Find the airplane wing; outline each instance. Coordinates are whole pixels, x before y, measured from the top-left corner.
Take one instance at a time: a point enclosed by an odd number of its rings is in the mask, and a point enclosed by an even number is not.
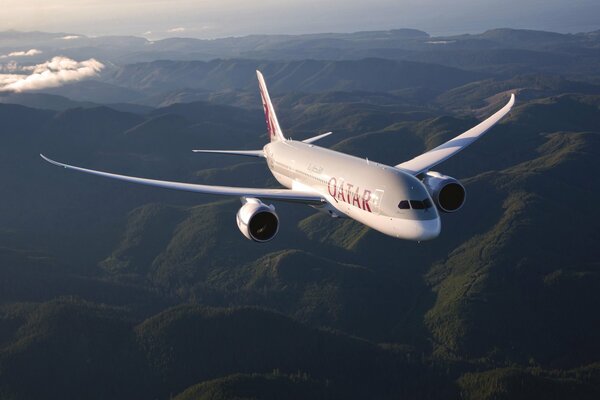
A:
[[[511,94],[510,100],[504,107],[488,118],[476,126],[439,146],[429,151],[410,160],[397,165],[395,167],[403,170],[415,176],[425,172],[446,160],[465,148],[474,142],[482,136],[510,111],[515,101],[515,95]]]
[[[312,192],[286,189],[267,189],[204,185],[157,180],[128,176],[115,174],[68,165],[52,160],[41,154],[40,155],[43,159],[52,164],[68,169],[119,180],[152,186],[185,191],[218,195],[224,195],[246,197],[252,197],[271,200],[277,200],[289,202],[296,202],[308,204],[321,204],[326,200],[320,195]]]

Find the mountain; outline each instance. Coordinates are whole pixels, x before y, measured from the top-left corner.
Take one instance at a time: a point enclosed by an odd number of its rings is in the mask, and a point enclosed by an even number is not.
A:
[[[152,45],[129,38],[81,38],[117,55],[137,45],[132,57],[151,57],[145,46],[161,46],[177,55],[201,45],[226,55],[248,50],[274,55],[331,54],[330,60],[268,59],[170,60],[115,66],[97,81],[81,82],[55,89],[68,97],[43,92],[1,95],[0,198],[0,398],[104,398],[211,399],[336,398],[597,399],[600,392],[598,331],[599,279],[596,185],[600,147],[600,95],[595,67],[597,34],[566,35],[520,30],[496,30],[480,34],[437,39],[415,31],[233,38],[216,41],[174,40]],[[85,167],[144,177],[210,184],[279,187],[262,160],[191,153],[191,148],[260,148],[268,141],[253,69],[264,68],[285,135],[299,140],[330,130],[335,132],[318,145],[393,165],[426,151],[465,131],[502,106],[513,91],[518,102],[506,118],[472,147],[434,169],[462,180],[469,197],[460,212],[442,215],[443,233],[434,242],[412,243],[389,238],[351,220],[333,219],[309,207],[274,202],[282,224],[276,239],[259,245],[243,238],[235,224],[239,200],[130,185],[64,170],[45,163],[38,154]],[[401,57],[434,59],[436,64],[402,61]],[[369,52],[387,54],[389,58],[352,58]],[[46,39],[71,43],[73,52],[81,51],[76,42],[58,37]],[[93,95],[104,104],[82,100]]]
[[[80,101],[86,101],[103,104],[118,103],[134,103],[143,96],[141,93],[128,89],[120,87],[96,80],[88,80],[69,84],[55,88],[48,89],[44,89],[43,92],[58,95],[69,98],[77,99]]]
[[[189,38],[174,38],[152,41],[144,38],[121,36],[88,37],[77,34],[5,31],[0,33],[0,49],[4,48],[8,52],[30,48],[39,48],[47,55],[62,55],[77,59],[97,58],[111,66],[162,60],[175,60],[179,61],[196,60],[208,61],[218,59],[301,60],[357,60],[370,57],[438,63],[461,68],[475,69],[494,68],[494,63],[507,64],[515,56],[536,64],[536,71],[547,69],[543,64],[550,59],[553,72],[566,73],[581,69],[588,75],[597,76],[593,68],[598,66],[597,46],[599,38],[595,32],[575,34],[567,34],[521,29],[494,29],[478,34],[433,37],[424,32],[410,29],[396,29],[367,32],[313,34],[301,35],[255,35],[204,40]],[[528,72],[522,66],[521,73]]]
[[[336,397],[374,395],[387,398],[390,389],[409,394],[419,393],[427,398],[440,389],[452,393],[452,387],[432,369],[420,365],[402,353],[338,333],[310,328],[279,314],[254,308],[213,308],[194,306],[173,307],[136,325],[136,318],[119,308],[96,305],[76,299],[58,299],[41,305],[21,304],[0,311],[0,324],[11,331],[13,337],[4,345],[0,360],[7,371],[0,376],[0,390],[16,398],[44,396],[70,398],[103,398],[107,396],[126,399],[144,394],[164,398],[174,391],[182,391],[198,382],[238,371],[270,373],[276,379],[297,381],[311,392],[324,387]],[[37,385],[26,385],[34,376],[38,376]],[[397,380],[397,374],[405,375],[405,379]],[[436,379],[439,383],[432,385],[429,379]]]
[[[505,80],[499,79],[493,79],[475,82],[456,88],[450,90],[437,97],[437,102],[452,109],[469,104],[471,109],[476,109],[482,105],[486,106],[485,100],[504,92],[516,92],[520,100],[531,100],[570,93],[577,93],[595,95],[600,94],[600,85],[576,81],[572,81],[561,76],[541,74],[527,74],[525,75],[518,75],[510,79]],[[483,107],[484,112],[489,112],[488,107]]]
[[[237,374],[201,383],[190,387],[174,398],[178,400],[201,399],[228,399],[236,397],[242,399],[277,399],[284,395],[288,399],[325,399],[333,397],[331,391],[326,384],[311,378],[306,374],[298,373],[289,375],[279,372],[271,374]]]
[[[595,343],[598,272],[592,248],[598,236],[591,221],[598,218],[594,205],[580,202],[596,189],[582,171],[594,175],[598,150],[598,96],[581,94],[555,96],[523,103],[494,132],[457,159],[446,162],[441,170],[463,180],[470,198],[461,214],[444,216],[444,234],[434,242],[418,244],[398,242],[349,221],[335,221],[296,206],[277,204],[282,220],[281,232],[274,241],[259,247],[241,237],[232,219],[240,203],[130,186],[65,172],[38,159],[38,149],[64,160],[96,168],[158,178],[228,184],[244,181],[259,186],[275,184],[264,167],[255,161],[201,157],[188,151],[206,139],[210,145],[256,147],[261,141],[262,112],[200,102],[174,105],[143,116],[102,108],[78,108],[60,112],[0,104],[5,125],[2,181],[7,190],[0,208],[5,255],[2,270],[4,290],[0,363],[0,390],[17,398],[61,393],[63,397],[154,394],[162,398],[175,394],[228,393],[232,396],[296,388],[305,394],[326,387],[335,398],[393,397],[401,393],[437,398],[462,392],[473,398],[514,390],[515,381],[533,390],[546,381],[560,393],[571,390],[593,399],[599,350]],[[422,114],[425,119],[383,118],[394,96],[357,114],[351,95],[338,113],[354,118],[332,144],[335,148],[357,154],[379,154],[385,162],[396,162],[433,146],[474,124],[474,119]],[[320,119],[330,114],[302,108],[305,96],[292,96],[281,101],[302,112],[287,121],[292,128],[321,124]],[[63,353],[59,370],[78,381],[77,387],[50,373],[36,386],[24,385],[38,372],[27,365],[46,365]],[[318,108],[343,97],[321,95]],[[173,309],[168,307],[182,302],[196,304]],[[115,392],[107,392],[105,381],[112,381]]]
[[[61,111],[79,107],[85,108],[98,107],[99,105],[94,103],[75,101],[66,97],[44,93],[17,93],[5,92],[0,94],[0,103],[7,104],[16,104],[34,108]]]
[[[256,88],[253,69],[263,69],[275,94],[297,92],[359,91],[382,92],[399,95],[423,105],[444,91],[486,79],[502,82],[520,79],[521,84],[535,78],[527,76],[545,76],[574,83],[599,85],[598,35],[594,33],[567,34],[519,29],[494,29],[478,34],[432,37],[422,31],[400,30],[360,32],[348,34],[263,35],[205,40],[186,38],[173,38],[155,41],[132,37],[89,37],[73,34],[24,33],[12,31],[0,33],[0,49],[6,54],[26,48],[38,48],[42,53],[24,60],[9,56],[6,60],[26,65],[44,62],[56,54],[79,60],[94,58],[99,60],[107,67],[94,80],[75,82],[57,88],[45,89],[43,93],[59,95],[78,102],[108,104],[134,103],[152,107],[165,106],[179,102],[210,101],[245,107],[254,107]]]
[[[403,61],[395,61],[380,59],[365,59],[353,61],[327,61],[309,60],[285,62],[267,62],[237,59],[239,60],[187,61],[160,61],[127,65],[121,68],[110,78],[109,83],[150,94],[170,90],[185,88],[203,89],[212,91],[230,89],[254,89],[256,85],[254,70],[259,69],[269,78],[269,86],[274,93],[293,90],[311,91],[352,90],[363,90],[376,92],[397,90],[412,87],[426,86],[434,90],[442,90],[461,85],[474,80],[481,79],[484,75],[441,66]]]
[[[189,306],[169,310],[152,318],[137,326],[136,331],[141,345],[155,369],[159,381],[168,382],[169,386],[184,389],[192,382],[229,374],[234,371],[247,372],[271,372],[276,370],[284,374],[303,373],[320,382],[335,382],[336,397],[349,396],[357,398],[361,395],[386,396],[387,388],[397,387],[406,393],[421,393],[425,397],[429,397],[432,390],[427,383],[426,376],[432,373],[414,363],[408,361],[401,355],[366,342],[337,333],[310,329],[281,315],[252,308],[230,309],[217,309]],[[398,373],[405,375],[404,379],[397,380]],[[412,375],[417,379],[407,379]],[[354,382],[352,377],[360,378]]]

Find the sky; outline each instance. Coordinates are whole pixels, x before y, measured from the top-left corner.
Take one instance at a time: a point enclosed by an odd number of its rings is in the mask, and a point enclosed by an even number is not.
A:
[[[144,36],[149,38],[182,37],[212,38],[256,34],[340,32],[402,28],[417,28],[434,35],[442,35],[483,32],[488,29],[504,27],[548,30],[560,32],[582,32],[600,29],[600,0],[423,0],[255,0],[54,0],[0,0],[0,31],[9,30],[79,33],[90,36],[111,35],[127,35]]]

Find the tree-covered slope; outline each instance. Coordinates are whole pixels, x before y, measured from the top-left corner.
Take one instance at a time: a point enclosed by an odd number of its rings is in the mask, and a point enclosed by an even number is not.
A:
[[[328,398],[449,398],[508,398],[537,391],[544,396],[593,398],[598,389],[596,368],[600,353],[595,336],[598,329],[598,212],[593,200],[597,196],[600,102],[593,86],[541,80],[536,95],[519,102],[509,117],[471,148],[436,168],[464,182],[469,198],[461,212],[443,216],[443,233],[435,242],[415,243],[391,239],[352,221],[334,220],[307,207],[275,203],[283,225],[274,241],[261,245],[247,241],[236,228],[237,199],[225,199],[139,187],[66,171],[41,161],[38,152],[83,166],[141,176],[215,184],[277,186],[262,163],[252,160],[193,154],[191,148],[259,148],[265,140],[261,111],[199,102],[175,105],[143,114],[98,107],[53,111],[1,104],[0,181],[4,189],[0,205],[0,395],[6,398],[130,398],[134,397],[265,398],[285,390]],[[416,105],[398,94],[350,92],[292,93],[276,98],[289,133],[300,139],[334,125],[337,132],[322,143],[338,150],[395,165],[462,132],[506,100],[501,95],[490,98],[488,109],[470,101],[478,92],[467,85],[431,101],[430,106]],[[535,84],[517,81],[482,83],[484,94]],[[582,93],[558,94],[565,87]],[[473,96],[460,103],[460,92]]]

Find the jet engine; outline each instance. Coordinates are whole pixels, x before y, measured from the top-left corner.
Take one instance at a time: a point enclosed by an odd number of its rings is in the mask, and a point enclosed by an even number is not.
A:
[[[254,198],[243,198],[244,203],[238,212],[236,218],[237,224],[240,230],[247,238],[256,242],[266,242],[272,240],[278,232],[279,220],[273,205],[267,206],[259,200]]]
[[[466,191],[463,185],[456,179],[433,171],[429,171],[425,175],[423,182],[433,199],[438,209],[443,212],[450,213],[457,211],[463,206],[466,198]]]

